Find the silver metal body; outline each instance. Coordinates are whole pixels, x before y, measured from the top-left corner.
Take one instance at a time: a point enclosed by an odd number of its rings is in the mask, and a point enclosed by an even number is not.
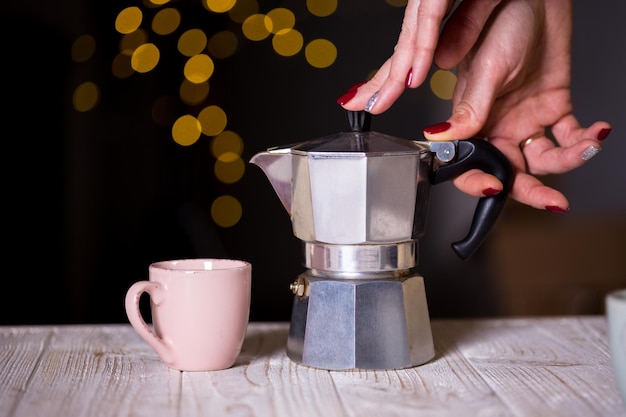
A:
[[[434,351],[423,278],[414,271],[416,245],[413,240],[395,245],[327,245],[306,243],[304,247],[307,271],[299,276],[293,287],[295,294],[290,329],[287,346],[287,355],[296,362],[314,367],[333,370],[358,369],[396,369],[410,367],[425,363],[434,356]]]

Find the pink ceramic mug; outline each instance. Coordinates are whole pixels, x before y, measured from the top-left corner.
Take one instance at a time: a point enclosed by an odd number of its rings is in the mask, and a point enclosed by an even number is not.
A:
[[[229,368],[234,364],[242,348],[249,318],[251,291],[251,264],[245,261],[221,259],[185,259],[153,263],[149,267],[149,281],[139,281],[132,285],[126,293],[125,308],[129,321],[138,334],[152,347],[170,368],[183,371],[205,371]],[[147,324],[141,314],[139,306],[140,296],[145,293],[150,296],[153,330]]]

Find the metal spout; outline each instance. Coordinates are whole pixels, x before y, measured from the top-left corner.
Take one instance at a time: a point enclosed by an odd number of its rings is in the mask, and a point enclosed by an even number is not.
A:
[[[291,209],[292,203],[291,199],[292,177],[291,148],[276,148],[256,154],[250,159],[250,163],[257,165],[262,169],[286,210],[291,214]]]

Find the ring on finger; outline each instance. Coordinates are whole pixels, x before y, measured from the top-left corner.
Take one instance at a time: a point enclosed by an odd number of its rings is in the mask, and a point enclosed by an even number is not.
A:
[[[535,140],[541,138],[545,136],[545,132],[539,132],[535,134],[520,142],[519,145],[520,150],[523,152],[525,148],[529,145]]]

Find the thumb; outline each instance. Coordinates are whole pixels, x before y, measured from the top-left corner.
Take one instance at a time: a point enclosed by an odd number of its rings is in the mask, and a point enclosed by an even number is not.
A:
[[[447,121],[423,128],[424,136],[427,140],[444,141],[470,138],[476,136],[484,126],[494,102],[497,88],[500,84],[500,79],[494,79],[493,74],[488,71],[463,71],[459,68],[459,74],[453,96],[453,105],[451,117]]]

